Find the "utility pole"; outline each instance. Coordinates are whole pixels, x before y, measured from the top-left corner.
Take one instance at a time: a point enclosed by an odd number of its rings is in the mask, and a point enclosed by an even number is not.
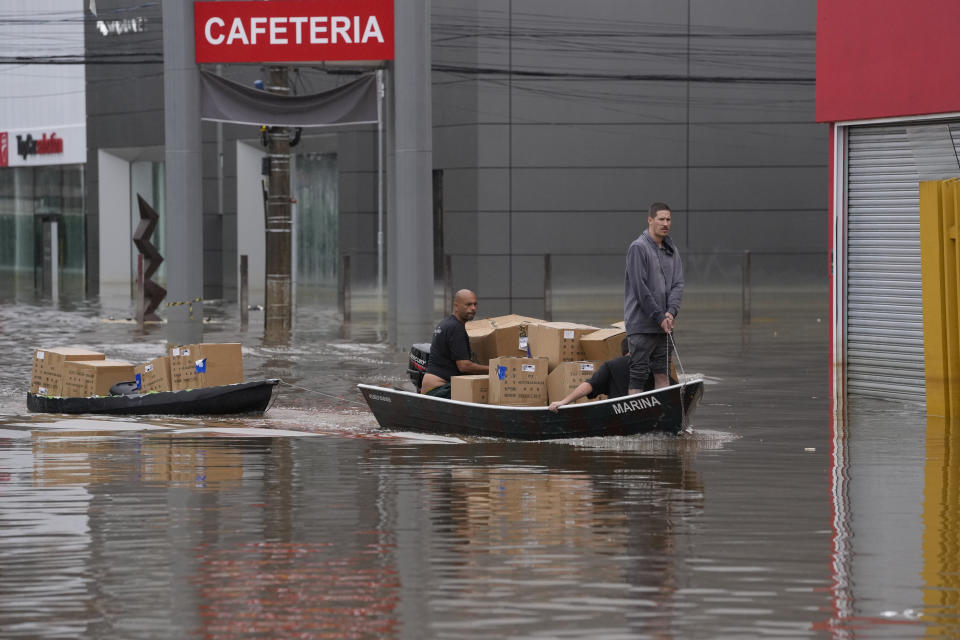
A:
[[[291,129],[284,127],[269,127],[266,134],[269,166],[267,207],[265,225],[266,236],[265,259],[266,264],[265,301],[265,339],[274,343],[286,341],[292,326],[292,222],[290,176],[290,155]],[[287,67],[277,66],[270,68],[266,90],[271,93],[286,95],[290,93]]]

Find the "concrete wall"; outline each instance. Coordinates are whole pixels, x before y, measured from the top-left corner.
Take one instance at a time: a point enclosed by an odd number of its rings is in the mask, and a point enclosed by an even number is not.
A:
[[[452,255],[454,286],[477,289],[486,315],[510,311],[535,315],[544,313],[544,254],[551,254],[555,310],[604,292],[613,311],[622,292],[623,255],[629,242],[646,227],[646,208],[651,201],[664,200],[674,207],[674,235],[685,258],[691,295],[699,285],[739,286],[741,251],[752,250],[756,282],[826,285],[826,128],[814,123],[815,7],[799,0],[770,3],[759,0],[693,0],[681,3],[604,0],[603,7],[570,0],[503,0],[480,3],[463,0],[439,0],[434,3],[434,163],[444,171],[445,250]]]

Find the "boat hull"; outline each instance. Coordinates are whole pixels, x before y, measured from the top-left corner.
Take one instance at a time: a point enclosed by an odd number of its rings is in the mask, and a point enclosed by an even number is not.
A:
[[[257,381],[219,386],[177,391],[130,395],[80,398],[65,398],[43,396],[27,393],[27,407],[30,412],[68,414],[147,415],[217,415],[263,413],[269,405],[274,389],[280,380],[269,379]]]
[[[444,399],[393,389],[362,384],[358,386],[381,427],[393,430],[528,440],[558,439],[639,434],[656,431],[678,434],[687,426],[703,392],[703,380],[694,381],[616,399],[568,405],[555,413],[544,407],[512,407],[470,403]]]

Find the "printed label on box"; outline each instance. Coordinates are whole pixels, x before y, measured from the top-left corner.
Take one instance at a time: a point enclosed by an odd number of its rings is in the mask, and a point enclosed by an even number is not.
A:
[[[47,395],[49,390],[45,387],[39,387],[38,390],[38,394],[41,395]]]
[[[520,337],[519,340],[519,344],[518,348],[524,350],[528,349],[528,338],[526,337]]]
[[[153,371],[153,367],[154,368],[152,364],[146,364],[144,368],[145,372],[149,373],[149,372]]]
[[[594,365],[591,363],[582,363],[580,369],[581,367],[581,371],[594,371]]]
[[[46,359],[45,358],[45,352],[41,351],[38,351],[36,355],[37,359],[42,360]]]
[[[570,340],[574,339],[576,333],[572,330],[564,330],[563,334],[563,338],[566,340]]]
[[[172,355],[175,356],[179,356],[180,354],[180,349],[176,347],[172,349]]]
[[[524,372],[536,372],[536,365],[532,364],[522,364],[520,369]]]

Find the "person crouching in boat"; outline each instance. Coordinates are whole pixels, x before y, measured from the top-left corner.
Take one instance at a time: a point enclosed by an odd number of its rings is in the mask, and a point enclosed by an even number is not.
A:
[[[605,362],[596,370],[591,378],[582,383],[561,400],[552,402],[549,406],[549,410],[556,413],[560,407],[575,401],[585,396],[591,399],[601,394],[605,394],[609,399],[628,395],[629,390],[630,366],[630,358],[628,350],[628,342],[625,338],[621,343],[621,357],[612,359]]]
[[[451,392],[450,379],[457,375],[488,374],[489,366],[475,363],[470,359],[471,351],[465,323],[475,317],[478,305],[476,296],[471,290],[463,289],[456,293],[453,299],[453,313],[438,324],[433,335],[427,369],[421,384],[421,393],[442,398],[450,398]]]

